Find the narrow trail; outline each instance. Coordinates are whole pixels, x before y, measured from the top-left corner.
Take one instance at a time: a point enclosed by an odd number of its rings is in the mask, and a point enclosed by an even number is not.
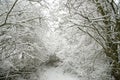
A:
[[[53,51],[54,53],[54,50],[58,44],[56,43],[59,43],[59,39],[62,39],[63,41],[62,37],[58,36],[56,32],[55,33],[55,28],[59,27],[59,23],[61,19],[61,17],[57,15],[61,14],[57,11],[61,5],[60,5],[59,1],[61,0],[45,0],[47,3],[47,8],[44,8],[42,11],[43,16],[46,18],[46,21],[48,25],[46,26],[48,26],[50,30],[48,31],[46,35],[49,39],[50,36],[50,38],[48,42],[50,42],[51,46],[50,51]],[[55,67],[53,66],[42,66],[42,69],[38,70],[38,73],[36,73],[40,75],[38,75],[39,77],[39,79],[37,80],[79,80],[76,76],[69,73],[64,73],[64,71],[62,67],[62,66]]]
[[[69,73],[64,73],[63,69],[60,67],[49,67],[48,69],[48,66],[40,76],[40,80],[79,80],[76,76]],[[41,72],[40,71],[40,73],[41,73]]]

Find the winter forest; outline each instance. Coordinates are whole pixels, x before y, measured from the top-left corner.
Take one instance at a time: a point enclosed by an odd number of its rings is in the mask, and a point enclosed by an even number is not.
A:
[[[0,0],[0,80],[120,80],[120,0]]]

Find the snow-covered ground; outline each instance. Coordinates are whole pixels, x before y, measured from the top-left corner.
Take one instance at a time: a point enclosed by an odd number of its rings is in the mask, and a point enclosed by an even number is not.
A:
[[[43,73],[43,74],[40,75],[40,80],[79,80],[76,76],[69,73],[65,73],[63,69],[60,67],[48,67],[50,68],[46,68]],[[39,73],[41,73],[40,71]]]

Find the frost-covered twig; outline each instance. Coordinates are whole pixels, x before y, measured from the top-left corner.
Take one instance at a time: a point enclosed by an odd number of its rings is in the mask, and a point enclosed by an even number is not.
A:
[[[8,19],[9,15],[12,11],[16,4],[18,0],[16,0],[8,12],[5,18],[5,19],[4,23],[0,25],[0,27],[1,27],[5,25]]]

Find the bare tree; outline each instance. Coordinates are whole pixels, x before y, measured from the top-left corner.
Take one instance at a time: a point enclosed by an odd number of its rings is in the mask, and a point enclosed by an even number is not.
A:
[[[120,1],[117,3],[116,4],[115,0],[67,0],[67,2],[66,6],[69,10],[70,16],[69,21],[73,24],[70,26],[76,27],[81,31],[82,31],[87,34],[95,40],[103,49],[106,56],[110,58],[111,62],[110,64],[112,68],[111,71],[111,75],[114,76],[115,80],[120,80],[120,62],[119,64],[120,59],[119,54],[120,56],[120,11],[119,7]]]

